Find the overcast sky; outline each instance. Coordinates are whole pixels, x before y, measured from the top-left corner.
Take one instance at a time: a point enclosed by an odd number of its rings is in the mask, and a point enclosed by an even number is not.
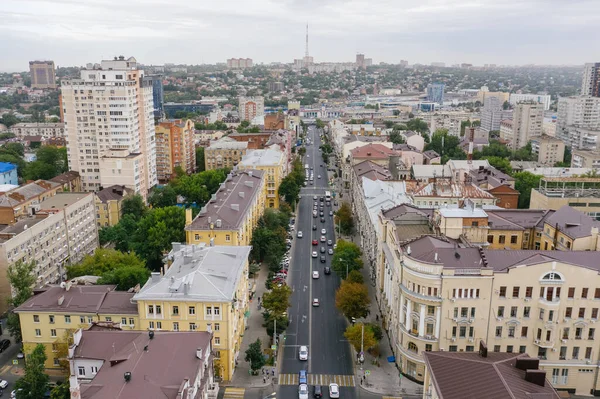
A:
[[[353,61],[359,51],[375,62],[398,63],[402,58],[414,63],[444,62],[448,64],[466,62],[481,65],[485,63],[508,64],[577,64],[600,60],[599,32],[600,20],[600,0],[209,0],[0,0],[0,71],[22,71],[28,69],[28,60],[49,59],[61,66],[83,65],[116,55],[135,56],[139,62],[147,64],[180,63],[192,64],[224,62],[230,57],[250,57],[255,63],[276,61],[289,62],[304,55],[305,25],[309,22],[309,50],[316,62],[333,61]]]

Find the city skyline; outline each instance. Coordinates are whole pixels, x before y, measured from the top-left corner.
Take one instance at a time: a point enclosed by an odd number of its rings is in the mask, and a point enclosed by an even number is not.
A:
[[[165,0],[89,1],[83,4],[67,0],[7,0],[3,6],[4,23],[0,28],[0,50],[4,56],[0,68],[3,72],[19,72],[27,70],[28,62],[35,59],[50,59],[60,66],[81,66],[93,59],[109,59],[118,54],[134,54],[143,64],[212,64],[225,62],[229,57],[250,57],[257,63],[281,62],[288,63],[304,54],[306,22],[310,27],[310,52],[316,62],[353,62],[356,53],[364,53],[377,62],[397,63],[405,58],[412,64],[442,61],[449,65],[457,63],[519,65],[578,65],[595,59],[588,49],[594,48],[594,28],[600,14],[600,3],[584,0],[569,3],[536,0],[525,2],[512,1],[500,3],[490,1],[450,3],[442,0],[425,0],[416,5],[403,1],[383,1],[375,11],[366,1],[358,0],[349,3],[337,0],[301,3],[294,0],[279,3],[269,0],[254,1],[250,4],[237,0],[227,3],[196,4],[180,0],[171,2]],[[238,40],[240,30],[245,31],[244,41]]]

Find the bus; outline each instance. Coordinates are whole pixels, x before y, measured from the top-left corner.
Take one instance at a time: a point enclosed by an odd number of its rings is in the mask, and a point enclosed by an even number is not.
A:
[[[331,199],[331,192],[329,191],[325,191],[325,197],[326,201],[330,201]]]

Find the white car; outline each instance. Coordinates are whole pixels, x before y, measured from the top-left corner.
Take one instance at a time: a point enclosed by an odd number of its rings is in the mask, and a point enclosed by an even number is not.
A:
[[[329,397],[332,398],[340,398],[339,388],[338,384],[334,383],[331,383],[329,386]]]
[[[318,298],[314,298],[312,302],[312,306],[314,307],[318,307],[319,305],[319,300]]]
[[[318,175],[317,178],[320,179],[321,179],[321,175]]]
[[[302,231],[298,231],[297,236],[298,238],[302,238],[303,236],[303,235]]]
[[[8,381],[4,380],[0,380],[0,388],[5,390],[8,385]]]
[[[325,235],[326,233],[326,229],[322,229],[321,232],[322,235]]]
[[[321,243],[322,242],[326,242],[326,238],[323,234],[320,238]]]
[[[319,257],[318,256],[317,252],[315,251],[312,252],[312,257],[315,258]]]
[[[317,271],[313,271],[312,274],[312,278],[314,279],[318,279],[319,277],[319,272]]]
[[[302,345],[304,346],[300,346],[299,353],[299,360],[303,360],[304,361],[308,360],[308,350],[307,346],[306,346]]]
[[[316,195],[314,195],[313,198],[313,200],[317,201],[316,200],[318,199]]]
[[[300,384],[299,387],[299,399],[309,399],[308,386],[307,384]]]

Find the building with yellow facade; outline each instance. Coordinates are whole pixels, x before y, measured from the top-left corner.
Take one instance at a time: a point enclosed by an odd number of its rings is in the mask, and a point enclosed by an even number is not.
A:
[[[66,356],[64,345],[68,336],[73,332],[81,328],[87,329],[95,322],[108,322],[117,323],[123,330],[140,330],[137,305],[131,302],[133,293],[115,291],[116,285],[81,285],[61,284],[61,286],[51,286],[45,291],[33,296],[15,310],[20,319],[24,353],[29,353],[39,344],[43,344],[46,349],[47,360],[45,364],[46,368],[55,369],[61,368],[60,357]]]
[[[191,208],[186,211],[186,240],[188,244],[227,245],[231,246],[250,245],[253,230],[264,211],[266,198],[265,171],[251,169],[240,171],[234,171],[230,173],[217,191],[192,221]]]
[[[223,246],[189,245],[174,243],[173,248],[167,257],[164,276],[155,272],[133,299],[137,303],[141,329],[146,330],[191,331],[207,331],[213,333],[213,348],[215,355],[215,372],[225,380],[230,380],[233,374],[246,324],[249,300],[248,259],[251,247],[247,246]]]
[[[232,168],[238,164],[246,153],[249,146],[248,142],[242,141],[240,142],[226,136],[218,140],[214,141],[207,147],[205,147],[205,170],[209,170],[223,168]]]
[[[174,176],[175,168],[179,167],[189,174],[194,173],[196,166],[196,157],[194,141],[195,139],[195,130],[194,123],[190,120],[175,119],[161,122],[155,126],[156,138],[156,155],[157,177],[160,182],[168,182]]]
[[[263,171],[266,189],[266,206],[270,208],[279,208],[280,197],[278,192],[281,181],[285,176],[286,164],[286,158],[283,152],[279,151],[277,145],[272,148],[261,150],[250,150],[243,156],[241,161],[238,165],[238,170],[254,169]]]
[[[98,227],[114,226],[118,223],[122,215],[122,211],[121,207],[124,199],[127,195],[133,195],[134,191],[124,186],[112,186],[103,189],[95,193],[95,198],[96,216]]]
[[[600,220],[600,178],[596,177],[542,177],[538,188],[531,189],[530,209],[547,209],[556,210],[565,205],[577,208],[578,210],[587,214],[596,220]],[[532,173],[541,173],[533,171]]]

